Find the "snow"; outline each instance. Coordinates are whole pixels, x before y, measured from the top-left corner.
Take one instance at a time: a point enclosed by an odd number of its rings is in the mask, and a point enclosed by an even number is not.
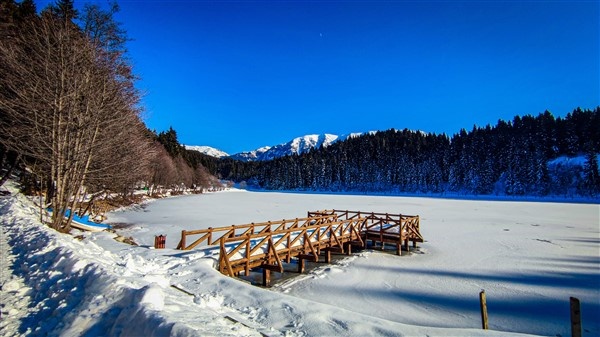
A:
[[[289,155],[298,154],[302,154],[307,152],[314,148],[318,148],[321,146],[326,147],[338,141],[342,141],[348,138],[353,138],[362,135],[362,133],[351,133],[353,134],[339,136],[332,134],[310,134],[295,138],[286,143],[279,144],[274,146],[266,146],[253,151],[238,153],[231,156],[231,158],[244,161],[262,161],[269,160]],[[370,132],[371,134],[376,132]]]
[[[109,214],[109,221],[135,224],[119,231],[122,236],[132,236],[141,246],[131,246],[114,241],[116,234],[105,232],[60,234],[38,223],[37,208],[10,185],[12,195],[0,198],[1,245],[2,255],[0,336],[41,335],[66,336],[329,336],[513,336],[517,333],[570,336],[569,315],[569,296],[581,299],[584,336],[600,336],[600,253],[599,204],[588,204],[455,200],[404,197],[325,195],[233,191],[162,199],[137,208]],[[307,216],[305,211],[331,208],[421,215],[421,232],[426,239],[418,253],[403,256],[368,250],[287,280],[267,290],[220,274],[216,269],[219,250],[205,246],[189,251],[174,251],[182,229],[194,229]],[[486,291],[491,331],[480,330],[478,294],[482,288]],[[154,235],[167,234],[167,249],[152,249]]]
[[[230,155],[223,151],[207,146],[200,146],[184,145],[188,150],[195,150],[208,155],[218,158],[228,157],[242,161],[263,161],[270,160],[288,155],[301,154],[308,152],[312,149],[322,146],[327,147],[334,143],[348,139],[359,137],[363,135],[374,135],[380,131],[369,131],[367,132],[358,132],[339,135],[324,133],[326,134],[310,134],[294,138],[287,142],[272,146],[266,146],[250,151],[242,152]],[[425,135],[428,133],[421,131],[412,131],[419,132]]]
[[[588,160],[586,156],[580,155],[581,156],[576,156],[572,157],[568,156],[560,156],[548,162],[548,166],[552,167],[553,166],[566,166],[568,167],[573,166],[577,166],[584,167],[586,164]],[[596,155],[596,161],[597,159],[599,166],[600,164],[600,155]]]
[[[221,150],[208,146],[200,146],[184,145],[187,150],[199,151],[198,152],[217,158],[227,157],[230,155],[229,154]]]
[[[230,156],[233,159],[244,161],[246,161],[263,160],[259,158],[262,158],[271,148],[271,146],[264,146],[252,151],[238,153]]]

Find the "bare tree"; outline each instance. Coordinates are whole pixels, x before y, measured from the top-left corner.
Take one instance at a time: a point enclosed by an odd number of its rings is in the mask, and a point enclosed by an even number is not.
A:
[[[0,82],[3,89],[0,93],[0,109],[6,114],[0,125],[0,132],[4,135],[1,140],[4,146],[36,161],[40,176],[45,177],[48,188],[47,197],[53,207],[52,228],[68,232],[73,211],[67,222],[62,221],[68,209],[75,209],[86,184],[94,182],[97,186],[103,181],[127,176],[127,171],[143,171],[146,157],[134,158],[143,152],[143,139],[136,136],[141,133],[138,104],[139,96],[133,84],[134,78],[129,66],[123,56],[122,35],[105,27],[113,27],[111,16],[95,8],[96,14],[91,14],[88,8],[83,30],[72,21],[76,13],[72,8],[72,2],[64,1],[63,8],[58,7],[42,13],[41,17],[25,21],[9,39],[0,38]],[[1,35],[6,35],[8,31],[2,30]]]
[[[172,159],[162,145],[158,144],[154,144],[154,155],[150,163],[151,179],[151,187],[149,192],[150,194],[157,193],[163,193],[159,189],[171,186],[177,182],[177,169]]]
[[[198,166],[194,172],[194,184],[199,188],[201,193],[204,189],[209,189],[210,187],[210,181],[211,175],[205,167],[201,165],[198,165]]]
[[[185,189],[191,187],[193,183],[194,173],[192,168],[188,164],[181,156],[177,156],[174,161],[177,171],[177,184],[176,189],[178,193],[184,192]]]

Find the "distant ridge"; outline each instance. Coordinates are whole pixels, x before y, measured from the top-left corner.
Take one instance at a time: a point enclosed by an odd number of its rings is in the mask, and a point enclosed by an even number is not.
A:
[[[225,152],[209,146],[195,146],[185,145],[185,148],[189,150],[197,151],[204,154],[217,158],[227,157],[230,155],[229,154]]]
[[[286,143],[273,146],[265,146],[252,151],[245,152],[229,155],[223,151],[207,146],[192,146],[186,145],[186,149],[198,151],[207,155],[219,158],[227,157],[242,161],[265,161],[270,160],[288,155],[301,154],[305,153],[314,148],[326,147],[336,142],[363,135],[363,133],[351,133],[349,134],[340,136],[332,134],[311,134],[295,138]],[[376,133],[376,131],[372,131],[371,133]]]

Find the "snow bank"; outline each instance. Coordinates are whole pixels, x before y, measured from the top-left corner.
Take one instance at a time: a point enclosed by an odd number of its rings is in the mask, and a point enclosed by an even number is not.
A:
[[[273,290],[262,289],[222,275],[215,268],[219,249],[207,248],[185,251],[126,245],[115,241],[115,235],[107,232],[83,234],[81,240],[55,232],[37,222],[36,208],[25,198],[16,194],[0,198],[2,261],[0,334],[4,336],[50,335],[55,336],[360,336],[515,336],[515,332],[485,331],[478,329],[478,303],[468,298],[483,287],[489,290],[490,323],[497,329],[512,325],[518,333],[523,331],[521,324],[530,324],[531,331],[545,331],[543,325],[549,322],[543,315],[553,309],[557,298],[565,297],[562,288],[584,299],[584,327],[589,335],[598,334],[598,322],[590,322],[589,315],[598,313],[597,269],[598,263],[588,252],[598,248],[597,229],[589,226],[590,205],[561,209],[562,205],[481,203],[402,198],[339,196],[307,196],[287,194],[224,193],[159,200],[142,210],[116,213],[123,221],[132,216],[148,216],[159,224],[138,223],[126,230],[139,242],[151,241],[155,234],[169,233],[168,246],[177,244],[170,233],[202,224],[213,226],[298,216],[298,209],[343,208],[379,211],[400,211],[422,215],[422,228],[428,243],[423,244],[423,254],[403,257],[367,251],[284,283]],[[531,315],[523,321],[509,315],[511,305],[524,298],[530,302],[524,307],[517,307],[517,315]],[[563,259],[573,261],[571,266],[561,263],[560,278],[555,274],[557,253],[569,252]],[[516,224],[507,209],[524,213],[525,224]],[[537,313],[542,298],[549,298],[550,309]],[[481,243],[466,247],[464,236],[481,239]],[[576,236],[564,236],[564,226],[577,228]],[[568,330],[568,317],[561,310],[550,319],[562,318]],[[575,220],[566,224],[560,214],[566,210]],[[529,260],[540,266],[531,274]],[[546,212],[547,220],[535,220],[541,212]],[[477,264],[484,263],[492,269],[482,270]],[[511,273],[506,272],[511,263],[516,269]],[[558,251],[555,244],[562,245],[566,251]],[[476,207],[469,217],[467,210]],[[456,220],[459,214],[463,225]]]
[[[0,198],[2,260],[1,286],[2,320],[0,320],[0,331],[3,336],[47,335],[64,336],[96,336],[101,335],[158,336],[177,335],[181,336],[194,335],[193,330],[177,328],[178,333],[172,334],[174,323],[168,323],[160,313],[162,303],[159,290],[154,286],[138,289],[139,283],[121,278],[126,266],[116,263],[121,259],[87,239],[80,241],[72,236],[58,233],[39,223],[37,219],[37,211],[30,202],[21,195]]]

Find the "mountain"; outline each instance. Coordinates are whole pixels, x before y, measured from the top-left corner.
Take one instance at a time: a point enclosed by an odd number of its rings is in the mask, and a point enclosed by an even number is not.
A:
[[[288,155],[301,154],[309,151],[314,148],[318,148],[322,145],[326,147],[335,142],[342,139],[338,135],[328,134],[312,134],[294,138],[289,142],[269,147],[264,147],[254,151],[244,152],[231,156],[232,158],[244,161],[263,161],[270,160]]]
[[[332,134],[313,134],[297,137],[288,142],[270,147],[264,147],[254,151],[239,153],[231,156],[231,158],[243,161],[265,161],[270,160],[288,155],[301,154],[305,153],[314,148],[326,147],[336,142],[344,140],[362,135],[362,133],[353,133],[339,136]]]
[[[270,160],[288,155],[301,154],[309,151],[314,148],[318,148],[322,146],[326,147],[338,141],[342,141],[348,138],[356,137],[362,135],[362,133],[352,133],[347,135],[321,134],[313,134],[297,137],[286,143],[273,146],[267,146],[251,151],[234,154],[229,156],[224,152],[207,146],[186,146],[187,149],[199,151],[208,155],[219,158],[228,156],[233,159],[244,161],[265,161]]]
[[[251,151],[238,153],[230,156],[230,158],[242,161],[253,161],[264,160],[262,159],[265,155],[272,147],[270,146],[265,146],[258,149]]]
[[[204,154],[217,158],[227,157],[230,155],[229,154],[223,151],[214,148],[209,146],[195,146],[185,145],[185,148],[189,150],[197,151]]]

